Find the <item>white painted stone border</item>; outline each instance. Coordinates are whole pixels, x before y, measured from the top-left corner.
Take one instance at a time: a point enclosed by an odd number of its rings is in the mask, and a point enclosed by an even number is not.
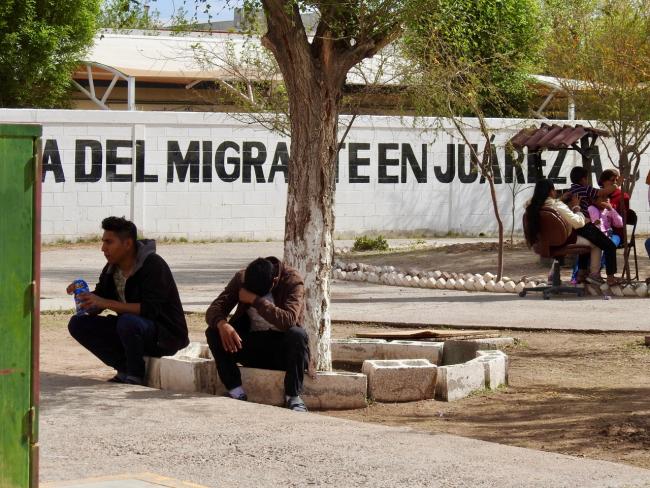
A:
[[[449,273],[440,271],[426,272],[417,269],[401,270],[391,266],[376,266],[359,263],[343,263],[336,260],[332,272],[332,277],[337,280],[366,282],[394,286],[463,291],[475,291],[499,293],[519,293],[525,288],[534,288],[540,286],[546,286],[546,282],[537,282],[527,277],[517,281],[505,276],[496,282],[496,276],[489,272],[482,275],[478,274],[469,274]],[[594,296],[638,297],[645,298],[649,296],[650,288],[644,283],[609,287],[606,283],[598,287],[590,285],[585,286],[585,293]]]

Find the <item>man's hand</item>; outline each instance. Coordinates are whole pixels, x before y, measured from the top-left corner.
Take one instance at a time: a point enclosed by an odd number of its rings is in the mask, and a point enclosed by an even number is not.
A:
[[[601,204],[601,208],[604,209],[613,210],[613,208],[610,202],[602,202]]]
[[[244,304],[251,305],[255,302],[254,301],[259,297],[257,295],[249,291],[244,288],[241,288],[239,292],[239,301]]]
[[[100,311],[108,308],[108,300],[91,293],[83,293],[79,295],[80,299],[80,305],[83,310],[88,311]]]
[[[232,325],[225,321],[221,321],[218,325],[217,328],[219,332],[222,345],[225,351],[232,354],[237,352],[242,349],[242,342],[241,338],[237,332]]]

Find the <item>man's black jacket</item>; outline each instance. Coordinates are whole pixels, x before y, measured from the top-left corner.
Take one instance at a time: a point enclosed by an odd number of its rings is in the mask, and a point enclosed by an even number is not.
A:
[[[189,345],[188,330],[177,287],[170,269],[164,259],[155,253],[155,240],[139,240],[137,244],[137,255],[134,271],[126,281],[124,295],[127,303],[140,303],[141,307],[140,315],[144,318],[151,320],[156,324],[158,335],[158,346],[162,349],[172,353]],[[114,265],[107,264],[102,271],[97,285],[93,293],[103,298],[120,301],[113,277]]]

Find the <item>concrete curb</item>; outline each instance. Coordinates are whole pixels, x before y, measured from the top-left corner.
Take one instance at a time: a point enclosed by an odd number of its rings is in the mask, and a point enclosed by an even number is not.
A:
[[[385,402],[404,402],[436,398],[448,401],[460,399],[477,390],[497,387],[507,383],[508,357],[496,349],[514,343],[512,338],[449,340],[445,343],[409,341],[388,341],[381,339],[337,339],[333,351],[334,360],[357,364],[362,363],[362,372],[318,372],[315,378],[306,377],[303,398],[309,409],[353,409],[367,407],[367,398]],[[173,356],[147,359],[146,384],[153,388],[188,393],[226,394],[226,389],[219,379],[214,361],[206,344],[195,342]],[[284,406],[284,371],[240,367],[243,388],[252,402],[277,406]],[[385,357],[380,359],[367,357],[374,354]],[[452,360],[458,360],[460,364],[448,364]]]
[[[399,270],[392,266],[376,266],[359,263],[344,263],[337,260],[334,264],[332,272],[332,278],[340,280],[366,282],[393,286],[414,287],[445,290],[478,291],[496,293],[519,293],[525,288],[535,288],[539,286],[546,286],[546,282],[539,282],[526,278],[517,281],[505,276],[496,282],[496,276],[489,272],[482,275],[468,273],[464,274],[443,272],[439,270],[431,272],[425,272],[417,269]],[[619,286],[610,287],[606,284],[599,287],[589,286],[584,287],[586,294],[597,296],[635,297],[648,298],[650,290],[644,282]]]

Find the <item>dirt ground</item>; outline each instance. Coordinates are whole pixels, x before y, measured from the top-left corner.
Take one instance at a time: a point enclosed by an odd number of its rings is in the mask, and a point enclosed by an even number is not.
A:
[[[415,430],[434,433],[448,433],[506,444],[630,464],[650,469],[650,348],[643,346],[643,337],[624,334],[594,334],[499,331],[500,335],[517,337],[517,344],[507,351],[510,357],[509,386],[493,392],[483,392],[456,402],[425,401],[401,404],[373,404],[363,410],[328,412],[322,414],[360,421],[411,427]],[[106,379],[114,374],[68,336],[66,329],[68,316],[64,314],[43,314],[41,321],[41,370],[47,372]],[[192,340],[204,340],[204,324],[202,314],[188,314]],[[349,324],[335,324],[333,337],[349,337],[360,331],[378,328]]]
[[[376,252],[361,252],[336,257],[347,264],[352,262],[379,266],[390,265],[403,270],[415,268],[425,271],[433,271],[437,270],[458,273],[478,273],[495,272],[497,261],[497,242],[478,242],[474,243],[457,244],[433,248],[429,247],[400,251]],[[526,276],[546,280],[550,265],[540,263],[540,258],[521,241],[512,244],[506,243],[504,254],[504,276],[517,280]],[[650,263],[643,244],[645,237],[637,237],[639,273],[641,281],[650,276]],[[567,258],[562,273],[563,278],[568,280],[574,260]],[[623,251],[618,249],[617,254],[619,277],[623,267]],[[632,254],[631,267],[634,275],[633,255]]]

